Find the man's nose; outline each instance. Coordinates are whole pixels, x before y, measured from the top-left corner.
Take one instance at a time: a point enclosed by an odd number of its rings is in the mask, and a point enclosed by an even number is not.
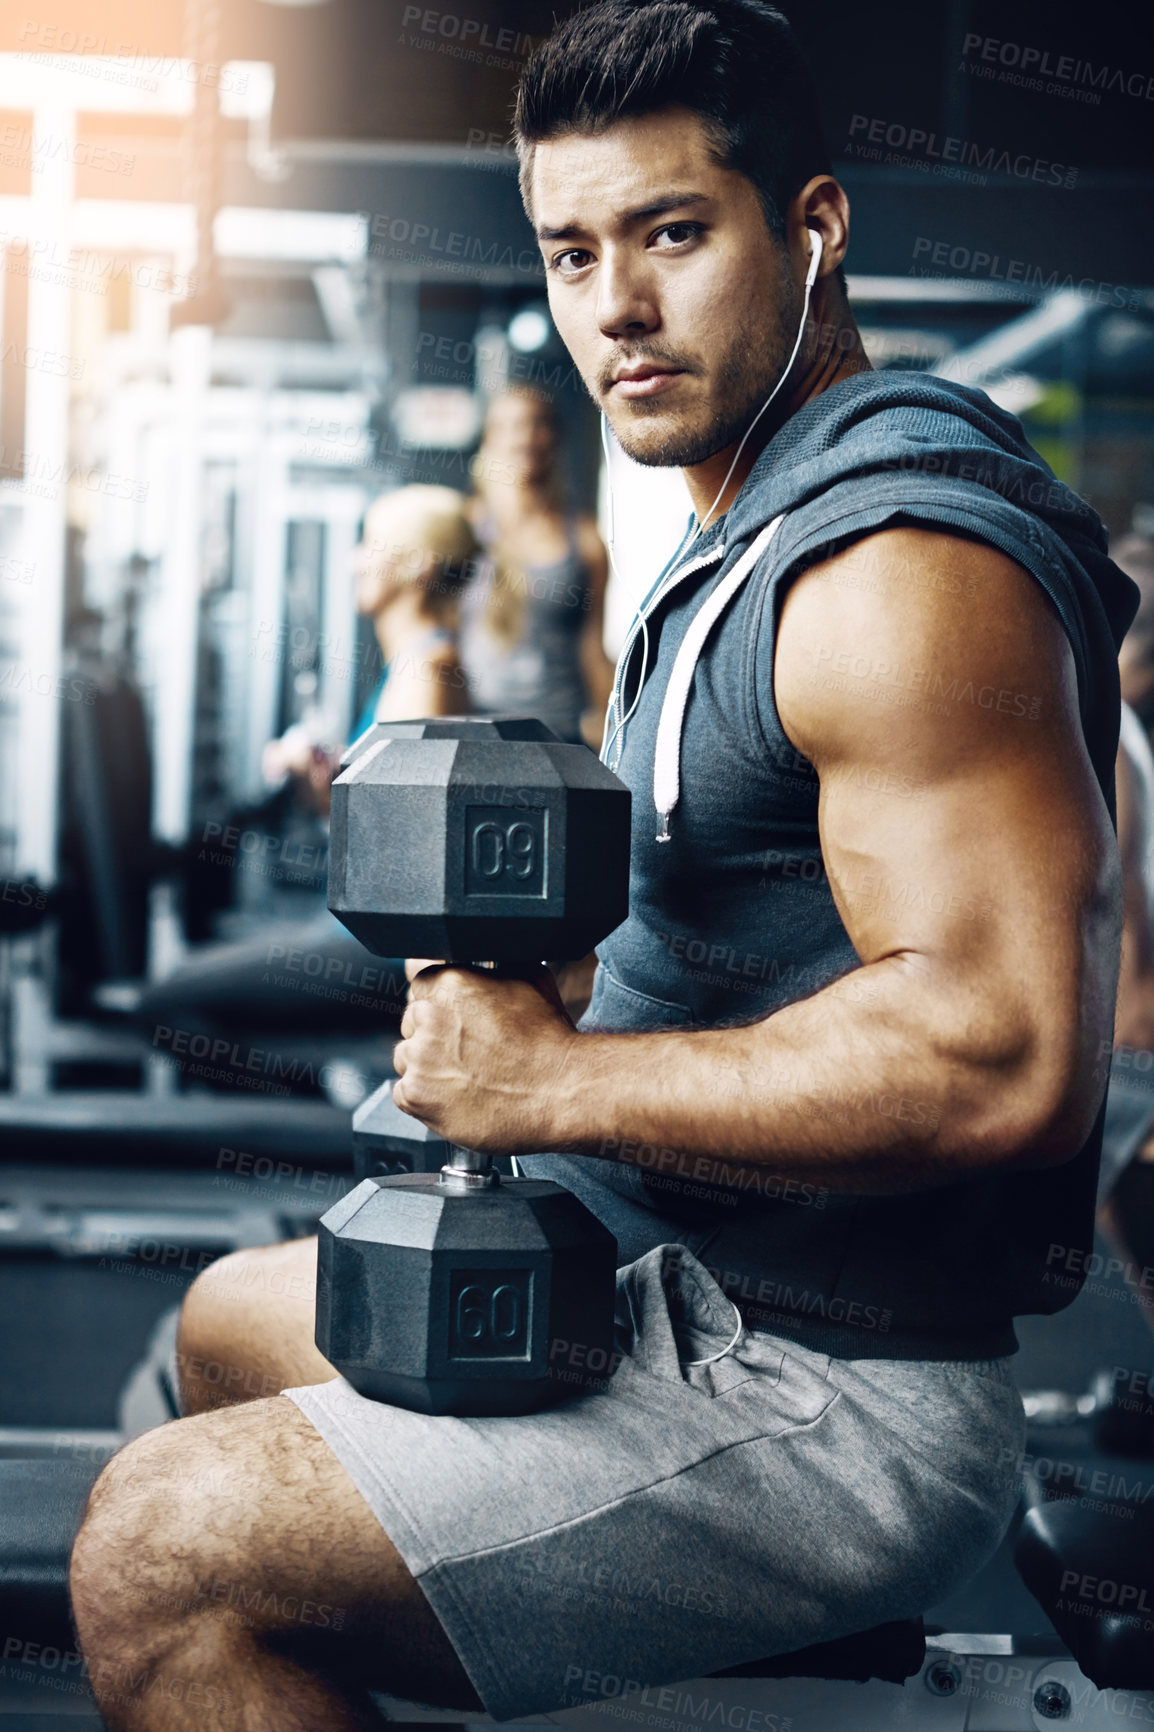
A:
[[[597,312],[599,328],[605,336],[614,338],[654,331],[660,323],[660,314],[649,273],[637,268],[636,264],[626,258],[615,258],[608,250],[602,259],[599,274]]]

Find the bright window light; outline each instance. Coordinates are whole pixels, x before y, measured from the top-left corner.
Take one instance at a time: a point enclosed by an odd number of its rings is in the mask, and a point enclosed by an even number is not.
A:
[[[512,347],[522,353],[534,352],[544,347],[550,338],[552,327],[548,313],[539,307],[529,306],[517,312],[508,323],[508,339]]]

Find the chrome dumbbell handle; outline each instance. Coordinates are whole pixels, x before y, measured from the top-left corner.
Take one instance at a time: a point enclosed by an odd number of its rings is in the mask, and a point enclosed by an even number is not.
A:
[[[501,1177],[493,1166],[493,1157],[454,1144],[449,1161],[440,1170],[438,1184],[459,1191],[475,1190],[498,1185]]]
[[[459,1145],[453,1145],[448,1162],[440,1168],[439,1185],[458,1192],[477,1190],[498,1185],[501,1177],[493,1166],[493,1157]],[[496,972],[497,964],[492,961],[477,961],[467,965],[476,969]]]

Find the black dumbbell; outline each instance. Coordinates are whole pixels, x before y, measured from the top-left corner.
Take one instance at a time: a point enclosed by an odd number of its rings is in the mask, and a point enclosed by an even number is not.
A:
[[[320,1221],[316,1339],[320,1351],[364,1394],[423,1412],[466,1414],[529,1412],[579,1391],[611,1368],[616,1248],[612,1235],[572,1193],[548,1181],[502,1178],[490,1157],[449,1145],[395,1107],[383,1088],[358,1112],[357,1160],[398,1167],[396,1176],[368,1176]],[[566,745],[539,721],[507,718],[447,718],[375,725],[352,746],[333,785],[328,906],[377,955],[430,955],[456,963],[515,963],[582,956],[627,913],[630,830],[630,793],[586,747]]]

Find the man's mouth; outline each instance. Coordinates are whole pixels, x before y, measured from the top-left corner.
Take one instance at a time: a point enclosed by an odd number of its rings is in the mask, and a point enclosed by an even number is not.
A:
[[[668,389],[683,375],[682,370],[640,363],[623,369],[615,376],[610,389],[626,399],[638,399],[656,396]]]

